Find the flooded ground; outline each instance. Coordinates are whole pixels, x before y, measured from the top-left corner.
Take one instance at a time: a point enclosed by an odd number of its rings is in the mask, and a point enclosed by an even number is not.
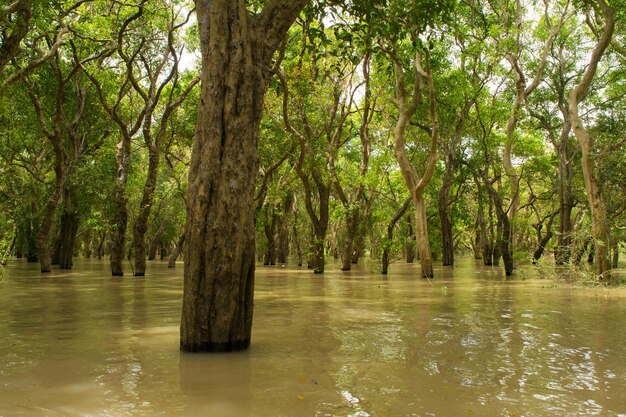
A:
[[[323,277],[307,270],[258,266],[252,348],[246,353],[212,355],[179,353],[178,332],[182,291],[182,268],[168,270],[163,263],[152,264],[145,278],[110,278],[107,263],[79,259],[74,271],[39,275],[37,266],[14,260],[9,264],[0,287],[0,416],[208,416],[212,417],[341,416],[626,416],[626,290],[580,289],[537,278],[533,268],[516,271],[521,278],[511,281],[502,280],[501,272],[475,266],[473,260],[464,260],[459,268],[438,270],[433,282],[416,278],[418,265],[394,264],[387,279],[366,270],[343,273],[331,264]]]

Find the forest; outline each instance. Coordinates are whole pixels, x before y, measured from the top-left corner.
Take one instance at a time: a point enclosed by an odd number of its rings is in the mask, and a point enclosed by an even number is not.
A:
[[[419,262],[422,278],[438,278],[434,266],[453,267],[458,256],[469,256],[516,279],[516,266],[531,263],[555,265],[555,273],[568,274],[595,285],[619,285],[620,252],[626,244],[626,5],[623,0],[415,0],[293,1],[77,0],[1,0],[0,11],[0,263],[21,257],[38,264],[42,273],[72,268],[75,257],[106,259],[113,276],[146,276],[147,263],[158,258],[186,271],[181,347],[187,350],[239,350],[249,344],[255,267],[289,263],[323,274],[330,258],[336,258],[344,271],[365,260],[383,275],[398,262]],[[208,342],[197,337],[214,308],[229,317],[210,323],[210,334],[228,333],[234,340]]]

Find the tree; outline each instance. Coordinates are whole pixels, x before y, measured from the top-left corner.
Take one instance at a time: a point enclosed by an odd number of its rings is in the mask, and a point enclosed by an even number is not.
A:
[[[180,348],[186,351],[230,351],[247,349],[250,343],[253,309],[255,255],[254,192],[256,169],[256,152],[264,95],[270,75],[270,67],[273,56],[291,25],[306,4],[306,0],[285,1],[271,0],[257,13],[250,12],[243,1],[212,1],[196,0],[196,7],[202,56],[201,88],[198,121],[190,166],[185,235],[186,246]]]
[[[610,281],[611,264],[609,258],[609,231],[606,207],[601,190],[601,186],[597,179],[596,162],[593,155],[594,149],[594,138],[586,128],[579,115],[579,105],[590,87],[596,73],[598,65],[611,41],[615,25],[615,15],[613,9],[603,0],[598,0],[597,6],[594,10],[596,17],[604,20],[602,33],[593,50],[586,70],[576,87],[571,91],[568,98],[569,112],[572,124],[572,129],[579,143],[582,153],[581,161],[585,187],[589,204],[591,210],[592,234],[594,241],[596,273],[602,281]]]

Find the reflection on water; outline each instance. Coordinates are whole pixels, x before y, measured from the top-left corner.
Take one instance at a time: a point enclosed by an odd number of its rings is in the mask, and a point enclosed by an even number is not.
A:
[[[143,416],[166,415],[205,416],[535,416],[626,415],[626,291],[619,289],[610,291],[556,287],[534,277],[532,268],[525,272],[527,280],[505,281],[495,270],[483,270],[468,259],[457,269],[438,270],[436,281],[417,280],[418,265],[396,265],[387,280],[362,270],[314,275],[308,271],[277,267],[258,267],[253,345],[249,352],[217,355],[187,354],[178,352],[178,330],[182,289],[181,270],[171,271],[159,262],[152,265],[146,278],[110,278],[107,264],[83,259],[76,263],[76,271],[39,275],[37,267],[17,260],[10,264],[0,285],[0,416]]]

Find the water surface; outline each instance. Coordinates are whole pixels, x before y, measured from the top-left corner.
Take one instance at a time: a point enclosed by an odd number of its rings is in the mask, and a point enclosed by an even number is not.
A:
[[[172,271],[160,262],[150,264],[146,278],[111,278],[107,263],[90,260],[77,260],[75,270],[40,274],[36,265],[13,259],[0,282],[0,416],[209,416],[213,417],[340,416],[626,416],[626,292],[622,289],[584,289],[540,279],[532,267],[515,272],[526,279],[504,280],[499,270],[485,269],[465,259],[457,269],[437,269],[435,281],[417,279],[418,265],[393,264],[387,280],[365,268],[344,274],[333,264],[323,277],[304,269],[258,266],[252,346],[249,352],[217,355],[180,353],[177,346],[182,293],[182,267]]]

